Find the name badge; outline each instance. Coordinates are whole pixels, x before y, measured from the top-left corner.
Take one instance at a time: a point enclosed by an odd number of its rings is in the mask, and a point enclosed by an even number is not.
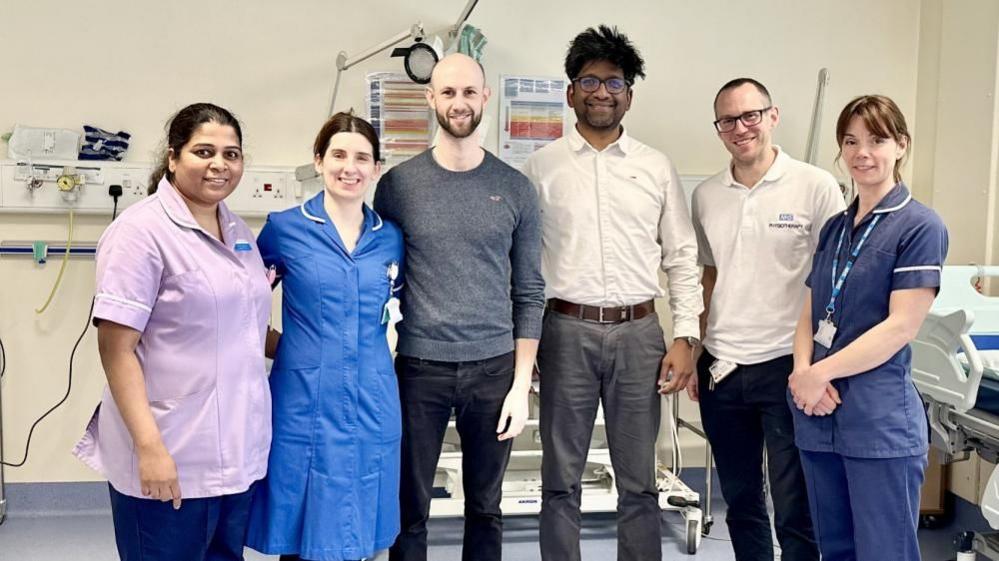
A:
[[[391,297],[386,303],[383,311],[382,324],[386,324],[386,323],[394,325],[403,319],[400,307],[400,300],[395,297]]]
[[[717,384],[723,380],[729,375],[737,369],[738,365],[729,361],[718,359],[713,362],[709,368],[709,373],[712,379],[713,384]]]
[[[234,251],[239,252],[247,252],[252,251],[252,246],[248,240],[238,239],[234,245]]]
[[[834,337],[836,333],[837,328],[829,318],[821,320],[818,324],[818,328],[813,338],[814,341],[827,348],[831,348]]]

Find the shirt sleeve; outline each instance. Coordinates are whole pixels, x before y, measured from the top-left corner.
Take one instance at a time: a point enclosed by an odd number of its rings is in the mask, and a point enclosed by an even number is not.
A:
[[[846,207],[844,198],[838,183],[831,174],[826,173],[818,194],[815,211],[815,217],[814,224],[819,225],[825,225],[833,217],[845,211]],[[816,228],[811,232],[812,240],[812,247],[817,248],[822,230],[821,226]]]
[[[164,267],[161,253],[152,234],[148,230],[135,227],[125,221],[114,225],[101,237],[96,254],[96,285],[93,318],[95,326],[102,320],[111,321],[134,329],[140,332],[144,331],[159,294]]]
[[[257,238],[257,246],[264,264],[265,268],[269,269],[273,268],[275,272],[275,277],[272,284],[272,288],[278,285],[286,272],[283,256],[279,248],[278,237],[279,239],[278,227],[272,219],[272,215],[268,215],[266,222]]]
[[[699,316],[703,309],[702,293],[698,265],[698,244],[677,170],[670,163],[664,187],[665,195],[665,203],[661,214],[659,228],[660,245],[662,249],[662,269],[668,276],[669,303],[674,322],[673,337],[700,337]]]
[[[927,213],[901,237],[892,278],[892,290],[927,287],[939,289],[942,269],[948,249],[949,242],[946,227],[936,213],[927,208]]]
[[[818,230],[818,236],[811,262],[810,271],[805,280],[806,287],[811,288],[813,285],[813,278],[818,272],[817,267],[822,266],[821,260],[815,259],[823,249],[823,245],[827,245],[828,233],[839,214],[833,214]]]
[[[711,248],[704,231],[703,226],[700,220],[700,203],[696,189],[692,200],[692,205],[691,214],[692,224],[695,233],[698,250],[698,264],[706,266],[715,267],[716,265]]]
[[[529,181],[525,179],[519,220],[513,235],[511,254],[511,296],[513,307],[514,339],[540,339],[541,329],[545,303],[545,285],[541,271],[541,257],[542,235],[540,213],[536,192]]]

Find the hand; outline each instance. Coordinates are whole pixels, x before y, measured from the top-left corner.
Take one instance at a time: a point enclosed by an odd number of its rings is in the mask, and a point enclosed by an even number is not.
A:
[[[694,402],[699,402],[699,395],[698,378],[695,374],[689,377],[686,387],[686,390],[689,398]]]
[[[685,387],[693,372],[693,350],[685,339],[680,338],[675,340],[662,361],[659,380],[659,393],[664,395],[674,393]]]
[[[512,439],[519,435],[524,429],[528,416],[528,398],[530,386],[525,388],[521,388],[515,385],[508,393],[504,401],[496,431],[498,434],[498,441],[502,441]]]
[[[139,469],[139,475],[142,495],[164,502],[172,501],[174,510],[181,508],[181,493],[176,466],[173,459],[161,443],[150,451],[138,451]]]
[[[789,386],[795,406],[807,415],[829,415],[841,401],[835,388],[817,371],[811,365],[803,368],[796,368],[789,378]]]
[[[824,416],[830,414],[842,403],[838,391],[831,383],[828,383],[825,392],[826,392],[813,411],[816,416]]]

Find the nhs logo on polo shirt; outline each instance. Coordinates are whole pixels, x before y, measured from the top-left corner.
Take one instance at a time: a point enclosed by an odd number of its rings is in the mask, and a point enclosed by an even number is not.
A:
[[[792,213],[779,213],[776,222],[770,222],[768,227],[772,230],[798,230],[804,227],[803,225],[795,221],[795,215]]]

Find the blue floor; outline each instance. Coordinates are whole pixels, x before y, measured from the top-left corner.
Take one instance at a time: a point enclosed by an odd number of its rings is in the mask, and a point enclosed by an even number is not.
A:
[[[112,561],[116,559],[111,520],[107,507],[107,486],[100,484],[53,484],[49,485],[8,485],[8,519],[0,528],[0,561],[64,561]],[[716,496],[713,511],[715,523],[709,535],[704,538],[697,555],[686,555],[683,520],[677,512],[663,513],[663,559],[688,559],[710,561],[734,560],[724,521],[724,503]],[[920,541],[924,561],[946,561],[954,558],[952,540],[959,529],[985,530],[987,526],[975,507],[958,499],[950,525],[938,530],[920,530]],[[585,515],[582,537],[583,559],[610,561],[616,559],[615,520],[613,514]],[[540,559],[537,543],[537,516],[522,516],[505,518],[504,558],[519,561],[534,561]],[[461,519],[433,519],[430,524],[430,561],[459,561],[461,548],[462,524]],[[690,485],[696,489],[703,486],[703,476],[697,477],[697,470],[691,470]],[[247,561],[276,560],[247,550]]]

